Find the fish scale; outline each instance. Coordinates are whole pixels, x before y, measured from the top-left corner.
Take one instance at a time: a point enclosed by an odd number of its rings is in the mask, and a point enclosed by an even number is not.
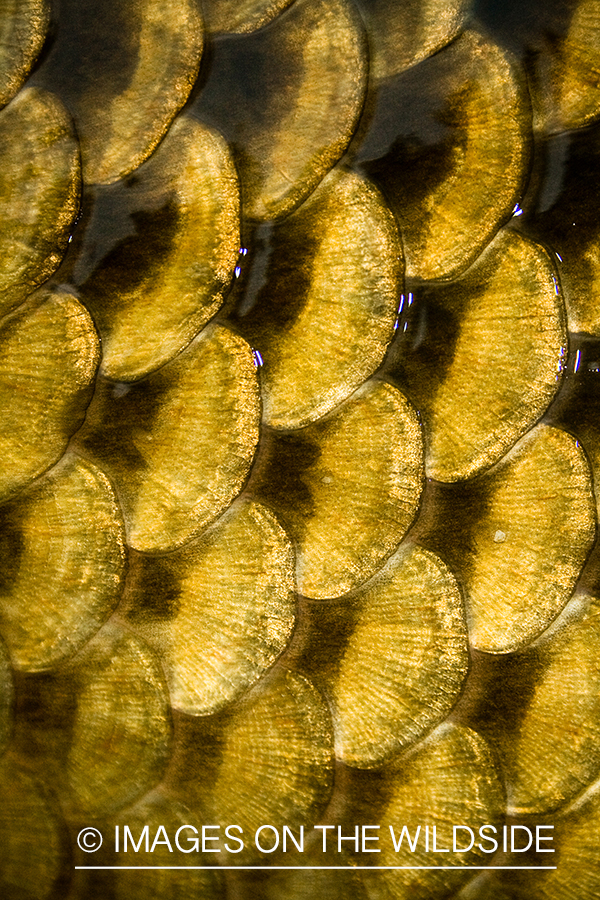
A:
[[[46,4],[0,0],[0,201],[3,210],[0,341],[1,446],[0,587],[1,894],[19,900],[238,898],[358,897],[362,900],[596,897],[600,888],[600,728],[597,721],[599,552],[596,540],[600,340],[596,324],[598,87],[600,14],[591,0],[577,0],[540,14],[535,0],[500,12],[491,2],[397,3],[374,0],[246,0],[239,4],[187,0],[54,3],[50,39]],[[551,830],[555,854],[545,854],[539,828]],[[529,833],[534,850],[514,849]]]

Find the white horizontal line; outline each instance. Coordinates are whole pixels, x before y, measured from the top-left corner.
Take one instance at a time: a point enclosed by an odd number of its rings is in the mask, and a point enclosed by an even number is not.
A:
[[[355,871],[360,870],[426,870],[451,869],[472,871],[493,869],[504,870],[555,870],[557,866],[347,866],[249,866],[216,866],[75,866],[76,870],[205,870],[232,870],[236,871],[245,870],[341,870]]]

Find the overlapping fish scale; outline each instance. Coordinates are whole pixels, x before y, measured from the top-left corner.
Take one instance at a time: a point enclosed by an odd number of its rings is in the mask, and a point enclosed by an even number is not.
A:
[[[374,87],[349,153],[353,166],[371,177],[389,201],[402,233],[408,277],[425,281],[447,281],[464,272],[477,258],[500,228],[510,219],[524,189],[531,155],[531,110],[524,73],[509,54],[482,32],[470,28],[437,54],[405,72]]]
[[[565,312],[557,268],[544,248],[511,229],[503,229],[464,276],[447,285],[416,291],[412,308],[406,310],[406,322],[414,331],[420,316],[435,316],[438,320],[416,344],[411,333],[400,339],[397,357],[388,367],[422,414],[426,438],[426,475],[446,483],[476,476],[498,462],[526,431],[545,413],[560,387],[567,346]]]
[[[66,841],[86,821],[144,827],[239,823],[248,838],[263,824],[294,831],[367,809],[385,832],[399,823],[420,834],[419,850],[383,851],[381,865],[445,864],[449,855],[423,850],[423,829],[436,825],[438,843],[451,839],[452,825],[500,827],[507,810],[500,772],[505,774],[511,815],[548,814],[561,852],[559,869],[548,877],[487,875],[459,896],[594,897],[598,887],[596,787],[563,809],[597,775],[595,600],[575,600],[562,621],[536,642],[570,597],[595,540],[595,516],[589,464],[577,438],[552,422],[576,403],[560,373],[567,343],[558,272],[545,250],[502,224],[535,196],[535,175],[522,201],[530,154],[531,112],[518,66],[484,31],[461,31],[468,4],[450,4],[405,48],[374,50],[365,116],[356,130],[367,86],[368,50],[359,13],[350,0],[206,6],[209,31],[257,33],[217,37],[188,112],[222,130],[226,142],[186,115],[171,124],[195,82],[204,38],[198,3],[127,0],[94,8],[66,0],[58,11],[57,39],[33,81],[55,90],[74,114],[82,143],[85,180],[96,185],[88,239],[79,225],[62,274],[82,289],[105,339],[102,376],[93,321],[71,293],[51,285],[11,312],[59,266],[78,203],[76,144],[56,99],[36,87],[23,89],[1,115],[26,104],[49,111],[50,129],[28,118],[21,130],[40,154],[51,131],[67,149],[49,172],[54,205],[28,200],[38,182],[19,173],[21,143],[11,134],[7,183],[28,187],[6,207],[15,220],[42,215],[25,239],[25,262],[10,250],[0,342],[5,441],[1,586],[29,583],[21,610],[0,604],[10,654],[0,663],[0,773],[7,812],[0,824],[9,860],[0,869],[2,891],[49,900],[65,887],[74,900],[93,894],[169,898],[234,896],[299,896],[445,899],[471,874],[429,869],[361,874],[349,853],[326,857],[353,871],[256,879],[188,871],[74,878]],[[549,94],[535,97],[537,126],[550,131],[589,124],[595,116],[594,7],[582,0],[557,48]],[[228,232],[215,264],[194,263],[194,227],[183,228],[179,256],[168,218],[171,194],[200,188],[202,163],[162,165],[177,134],[211,145],[204,159],[221,160],[231,206],[206,239]],[[534,679],[523,673],[518,731],[493,724],[504,768],[471,724],[502,692],[485,677],[491,658],[512,659],[526,648],[541,664]],[[110,330],[90,294],[107,285],[136,321],[124,352],[144,359],[116,363]],[[135,240],[149,278],[137,293],[118,281],[128,267],[138,269],[126,194],[139,197],[138,215],[160,216]],[[148,323],[147,285],[160,292],[172,287],[164,333]],[[446,315],[453,327],[433,343],[435,373],[418,363],[432,322]],[[564,279],[570,328],[586,327],[593,316],[576,316],[575,279]],[[275,864],[292,858],[252,849],[250,839],[238,864]],[[108,275],[92,246],[94,234],[122,255]],[[229,151],[241,173],[244,246],[237,249],[237,189]],[[460,856],[466,868],[489,863],[481,846]],[[50,591],[49,619],[32,615],[40,591]],[[382,515],[391,494],[396,500],[401,472],[401,512]],[[123,515],[130,567],[123,597]],[[422,491],[421,414],[429,479]],[[309,531],[321,514],[323,523],[311,555]],[[103,598],[97,609],[86,592],[92,580]],[[213,210],[218,175],[206,179]],[[43,572],[45,552],[64,561]],[[411,526],[413,535],[380,570]],[[236,285],[224,305],[239,250]],[[189,275],[195,286],[194,298],[182,298]],[[54,578],[65,583],[63,595],[48,590]],[[410,280],[403,290],[402,242]],[[301,599],[294,596],[293,548]],[[466,599],[471,672],[461,591]],[[44,849],[30,862],[31,838]],[[546,423],[535,425],[558,393]],[[335,166],[356,133],[344,166]],[[333,624],[325,641],[318,622]],[[312,844],[302,862],[318,860]]]
[[[342,595],[358,587],[376,572],[401,541],[414,519],[420,499],[423,480],[423,451],[420,425],[413,407],[395,387],[380,381],[369,381],[333,412],[312,424],[289,434],[271,436],[271,445],[260,465],[262,474],[256,474],[249,487],[275,509],[292,536],[296,546],[298,591],[304,596],[325,599]]]
[[[286,825],[297,835],[301,826],[309,826],[315,823],[329,800],[333,779],[333,753],[330,715],[321,695],[306,678],[283,669],[278,669],[248,694],[245,703],[240,706],[224,729],[220,763],[212,789],[209,807],[213,819],[224,827],[236,821],[243,831],[245,846],[235,857],[235,864],[248,864],[260,860],[261,855],[252,839],[259,827],[268,825],[280,830]],[[272,829],[265,829],[262,847],[271,848],[274,841]]]
[[[65,252],[79,204],[81,177],[79,149],[71,120],[59,98],[47,91],[27,85],[0,114],[0,318],[18,306],[56,271]]]
[[[0,591],[0,631],[8,645],[12,663],[16,668],[26,671],[44,671],[77,652],[100,628],[119,602],[124,580],[125,562],[124,529],[121,515],[113,489],[105,475],[96,467],[69,452],[56,466],[9,502],[0,507],[1,535],[0,541],[3,576]]]
[[[378,81],[394,76],[438,51],[453,40],[467,24],[473,5],[472,0],[424,0],[409,0],[405,2],[390,2],[386,0],[358,0],[358,4],[363,12],[371,41],[370,76]]]
[[[128,543],[134,550],[157,553],[175,549],[195,537],[225,510],[241,489],[248,474],[258,439],[260,404],[255,364],[250,346],[227,327],[212,324],[178,356],[153,374],[131,386],[102,379],[89,410],[85,429],[79,437],[85,452],[91,454],[114,481],[124,515]]]
[[[0,7],[0,107],[6,105],[18,91],[26,79],[42,48],[47,32],[50,15],[50,0],[2,0]]]
[[[90,210],[84,210],[85,230],[83,241],[71,263],[73,279],[98,328],[103,343],[102,373],[114,381],[133,382],[158,369],[184,349],[218,310],[230,285],[239,253],[239,185],[231,154],[220,135],[186,114],[177,118],[153,156],[139,167],[133,179],[122,179],[112,186],[95,188]],[[114,221],[124,222],[124,236],[115,244]]]
[[[598,646],[598,598],[576,597],[567,608],[556,627],[538,641],[535,646],[539,662],[539,673],[516,735],[499,732],[500,744],[504,753],[504,765],[507,781],[509,811],[521,815],[542,815],[559,809],[588,786],[600,774],[600,736],[597,732],[598,710],[598,687],[600,676]]]
[[[117,0],[108,0],[82,5],[80,0],[62,0],[54,40],[47,56],[34,76],[35,83],[59,95],[74,119],[81,144],[83,179],[88,184],[109,184],[131,173],[154,151],[188,97],[198,74],[204,43],[204,29],[198,3],[193,0]]]
[[[359,609],[354,627],[339,662],[327,673],[325,683],[332,705],[337,756],[348,765],[375,769],[420,739],[448,716],[457,700],[468,670],[467,628],[463,603],[458,586],[452,574],[438,557],[420,548],[405,544],[392,558],[383,570],[359,592]]]
[[[167,687],[159,660],[142,640],[116,622],[110,621],[68,663],[56,669],[52,676],[30,682],[30,689],[39,706],[39,714],[21,725],[25,735],[19,739],[38,749],[30,762],[41,778],[47,778],[69,819],[76,822],[114,813],[142,796],[160,782],[168,761],[172,737],[172,726]],[[56,716],[62,725],[56,731]]]
[[[292,546],[286,533],[269,510],[257,503],[237,501],[204,535],[181,550],[162,557],[141,558],[128,601],[128,618],[135,630],[147,639],[162,659],[170,689],[170,702],[174,708],[192,716],[207,716],[228,705],[262,677],[286,647],[295,622],[295,587]]]
[[[264,364],[261,374],[264,423],[279,430],[301,428],[328,413],[355,391],[381,364],[394,331],[403,273],[402,251],[395,223],[381,195],[367,179],[337,168],[328,175],[312,196],[274,231],[262,287],[250,310],[238,316],[239,327],[261,354]]]
[[[361,111],[367,82],[367,64],[364,29],[358,12],[351,0],[297,0],[265,27],[253,34],[214,40],[211,68],[206,81],[191,107],[192,113],[219,130],[233,146],[242,186],[242,212],[246,219],[263,222],[284,217],[295,209],[309,196],[346,150]],[[277,57],[277,67],[270,64]]]
[[[0,402],[4,410],[0,429],[0,448],[3,464],[0,474],[0,499],[4,500],[15,494],[61,458],[71,437],[81,425],[92,394],[99,360],[99,344],[97,334],[88,312],[71,293],[40,290],[0,324]]]

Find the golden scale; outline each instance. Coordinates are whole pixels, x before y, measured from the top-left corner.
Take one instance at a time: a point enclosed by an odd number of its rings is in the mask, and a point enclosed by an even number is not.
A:
[[[309,900],[443,900],[583,900],[600,897],[600,568],[595,536],[600,444],[600,3],[589,0],[497,4],[486,0],[0,0],[0,763],[0,895],[7,900]]]

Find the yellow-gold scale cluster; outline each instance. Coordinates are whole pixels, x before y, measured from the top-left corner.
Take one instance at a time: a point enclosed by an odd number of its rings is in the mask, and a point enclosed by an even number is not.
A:
[[[348,900],[592,900],[600,895],[600,561],[596,540],[600,434],[600,4],[595,0],[500,5],[481,0],[0,0],[0,896],[9,900]]]

